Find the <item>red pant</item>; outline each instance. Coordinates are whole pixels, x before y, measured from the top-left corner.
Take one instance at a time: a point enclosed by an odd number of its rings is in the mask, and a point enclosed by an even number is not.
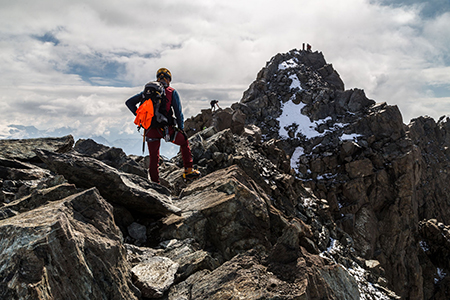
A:
[[[159,162],[160,156],[159,152],[160,146],[160,141],[164,134],[161,129],[153,128],[149,128],[146,133],[147,141],[149,152],[149,157],[150,161],[149,166],[149,171],[150,177],[153,182],[159,183]],[[185,168],[193,168],[193,161],[191,152],[188,141],[182,133],[174,130],[173,126],[169,126],[169,134],[173,139],[172,143],[180,146],[183,162]]]

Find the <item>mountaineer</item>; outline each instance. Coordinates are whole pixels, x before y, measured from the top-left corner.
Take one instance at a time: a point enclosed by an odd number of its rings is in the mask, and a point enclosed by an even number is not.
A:
[[[218,104],[219,101],[217,100],[212,100],[210,103],[212,112],[214,112],[216,107],[216,105],[219,110],[220,108]]]
[[[161,68],[156,72],[157,81],[148,83],[145,87],[143,92],[137,94],[126,101],[126,105],[136,117],[135,124],[140,127],[144,127],[144,136],[148,146],[150,162],[149,165],[149,179],[154,182],[159,183],[159,178],[160,141],[163,137],[166,142],[171,142],[180,146],[183,163],[185,169],[183,175],[183,179],[194,179],[200,177],[200,172],[194,169],[192,156],[187,136],[184,131],[184,119],[179,94],[174,88],[170,87],[170,83],[172,79],[171,72],[165,68]]]

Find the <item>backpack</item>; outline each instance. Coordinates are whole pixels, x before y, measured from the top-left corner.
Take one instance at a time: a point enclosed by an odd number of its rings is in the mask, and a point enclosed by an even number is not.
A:
[[[134,123],[140,127],[147,129],[154,123],[163,124],[168,124],[169,122],[167,117],[167,98],[165,94],[165,89],[163,85],[159,82],[154,81],[146,84],[142,93],[142,98],[141,103],[139,107],[136,112],[136,117]]]

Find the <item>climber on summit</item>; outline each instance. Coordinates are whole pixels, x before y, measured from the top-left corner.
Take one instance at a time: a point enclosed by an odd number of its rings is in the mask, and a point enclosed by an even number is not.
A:
[[[184,117],[182,111],[180,98],[178,92],[173,88],[169,86],[172,79],[170,71],[165,68],[161,68],[156,72],[157,82],[151,82],[145,86],[152,84],[155,85],[159,83],[162,84],[161,90],[162,96],[162,103],[166,105],[156,106],[155,116],[151,120],[151,125],[145,131],[145,137],[148,146],[150,162],[149,165],[149,179],[154,182],[159,183],[159,176],[160,142],[161,138],[180,146],[181,153],[183,161],[184,169],[183,178],[188,179],[198,178],[201,173],[193,168],[193,160],[187,136],[184,130]],[[126,105],[135,116],[139,105],[144,103],[144,91],[126,100]],[[155,117],[163,115],[163,121]]]

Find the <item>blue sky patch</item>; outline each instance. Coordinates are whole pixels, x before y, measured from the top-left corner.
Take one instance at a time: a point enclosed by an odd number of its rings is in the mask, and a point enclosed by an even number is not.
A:
[[[43,35],[33,35],[33,39],[34,38],[44,43],[48,42],[53,43],[56,47],[60,42],[52,33],[48,32]]]
[[[70,62],[68,65],[69,69],[65,73],[72,74],[76,74],[80,76],[82,80],[94,86],[109,86],[124,87],[129,86],[129,82],[119,79],[121,74],[123,74],[126,72],[124,64],[108,59],[106,59],[100,55],[97,55],[93,57],[85,57],[83,61]],[[102,77],[101,81],[97,80]]]
[[[450,97],[450,84],[444,84],[440,85],[435,85],[429,86],[431,85],[426,86],[425,89],[432,92],[434,97],[441,98],[446,97]]]
[[[374,2],[376,2],[385,5],[397,7],[403,6],[414,5],[419,5],[422,7],[420,15],[425,18],[434,18],[445,13],[450,11],[450,1],[446,0],[430,0],[426,1],[420,0],[378,0]]]

